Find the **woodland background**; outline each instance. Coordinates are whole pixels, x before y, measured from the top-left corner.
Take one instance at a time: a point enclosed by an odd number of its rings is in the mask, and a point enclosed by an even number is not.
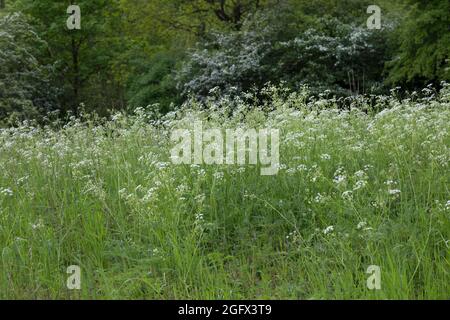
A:
[[[188,97],[203,98],[209,94],[235,95],[261,88],[268,82],[295,90],[307,85],[313,94],[324,94],[343,98],[360,94],[368,95],[383,94],[396,87],[411,92],[431,84],[437,88],[442,81],[450,80],[450,0],[416,1],[358,0],[337,1],[327,0],[80,0],[76,1],[32,0],[1,0],[0,8],[0,118],[3,125],[32,118],[44,123],[50,118],[61,118],[84,111],[106,116],[112,110],[132,110],[143,107],[157,114],[164,114],[182,104]],[[382,8],[382,30],[367,30],[366,21],[370,15],[365,12],[372,3]],[[81,30],[68,30],[66,9],[73,2],[81,7]]]

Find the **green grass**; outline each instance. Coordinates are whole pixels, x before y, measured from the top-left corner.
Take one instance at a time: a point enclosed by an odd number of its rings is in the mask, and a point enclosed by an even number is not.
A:
[[[162,124],[151,123],[141,109],[133,116],[118,115],[100,126],[91,119],[75,120],[58,130],[27,125],[0,131],[0,298],[19,299],[183,299],[450,299],[450,248],[449,143],[450,101],[448,92],[433,100],[417,102],[390,100],[390,108],[378,114],[367,114],[357,110],[339,111],[332,107],[333,101],[321,101],[306,105],[300,95],[291,95],[289,99],[274,98],[272,113],[241,106],[231,118],[223,116],[223,106],[212,111],[201,111],[194,107],[167,116]],[[173,165],[170,161],[169,133],[175,128],[189,127],[195,118],[203,119],[208,127],[233,128],[238,124],[254,128],[271,126],[281,129],[281,169],[276,176],[261,176],[258,166],[206,166]],[[381,290],[369,290],[366,285],[368,265],[378,265],[381,269]],[[66,268],[71,265],[81,266],[81,290],[68,290]],[[332,232],[323,231],[333,225]]]

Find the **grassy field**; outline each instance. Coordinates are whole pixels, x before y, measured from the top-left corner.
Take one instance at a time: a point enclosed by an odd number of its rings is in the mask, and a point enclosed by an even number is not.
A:
[[[269,299],[450,299],[450,235],[449,154],[450,93],[447,88],[437,97],[399,102],[393,98],[378,98],[390,107],[380,112],[362,112],[361,106],[344,111],[336,109],[332,100],[320,100],[307,104],[300,93],[282,99],[275,93],[270,107],[255,108],[239,102],[232,116],[225,116],[231,109],[231,101],[212,102],[208,112],[193,105],[155,122],[140,108],[131,117],[120,114],[101,124],[86,115],[60,127],[35,127],[30,124],[0,131],[0,298],[29,299],[120,299]],[[275,176],[261,176],[257,165],[175,165],[171,163],[169,137],[173,128],[189,128],[195,119],[203,119],[205,126],[213,128],[266,127],[280,128],[280,171]],[[66,267],[77,264],[81,269],[81,290],[68,290]],[[381,290],[369,290],[366,284],[369,265],[379,266],[381,271]]]

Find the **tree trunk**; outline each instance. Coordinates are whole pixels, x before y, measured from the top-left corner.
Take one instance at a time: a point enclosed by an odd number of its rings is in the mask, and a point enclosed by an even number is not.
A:
[[[78,114],[79,96],[80,83],[79,64],[79,48],[76,43],[74,36],[72,36],[71,46],[72,60],[73,78],[72,82],[74,99],[73,102],[72,109],[75,114]]]

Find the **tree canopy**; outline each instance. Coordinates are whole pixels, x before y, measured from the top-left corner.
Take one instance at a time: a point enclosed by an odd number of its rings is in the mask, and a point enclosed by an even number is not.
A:
[[[33,80],[34,85],[51,82],[58,100],[56,104],[62,112],[79,112],[81,107],[104,115],[111,109],[128,109],[151,106],[164,113],[179,104],[189,95],[205,96],[212,89],[217,87],[224,92],[237,88],[239,92],[262,86],[266,83],[283,83],[295,90],[304,85],[309,85],[316,92],[327,91],[339,96],[386,92],[393,86],[415,89],[427,84],[450,80],[450,3],[446,1],[403,0],[395,3],[385,0],[380,0],[382,30],[367,30],[367,7],[373,3],[365,0],[334,1],[322,0],[79,0],[75,1],[31,0],[2,0],[1,16],[22,11],[24,21],[45,45],[30,44],[28,39],[16,35],[22,28],[13,31],[16,16],[9,16],[0,27],[3,35],[2,53],[3,61],[1,67],[11,73],[3,73],[3,80],[25,68],[40,81]],[[30,100],[13,100],[4,97],[2,118],[29,110]],[[81,8],[81,30],[69,30],[66,25],[67,8],[72,3]],[[54,106],[48,102],[39,104],[37,97],[32,104],[44,113],[53,110]],[[18,52],[32,52],[36,63],[22,63]],[[5,41],[15,31],[15,49]],[[1,93],[5,97],[9,91],[20,92],[12,85]],[[15,86],[28,87],[19,83],[28,77],[23,77]],[[49,101],[56,99],[52,94]]]

